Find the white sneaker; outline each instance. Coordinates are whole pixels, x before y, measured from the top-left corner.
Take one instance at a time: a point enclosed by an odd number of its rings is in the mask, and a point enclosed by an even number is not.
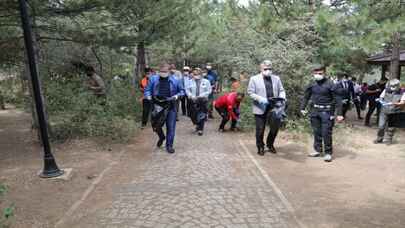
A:
[[[310,157],[319,157],[320,155],[320,153],[316,151],[314,151],[310,153],[307,155]]]
[[[332,156],[330,154],[326,154],[323,158],[325,162],[331,162],[332,160]]]

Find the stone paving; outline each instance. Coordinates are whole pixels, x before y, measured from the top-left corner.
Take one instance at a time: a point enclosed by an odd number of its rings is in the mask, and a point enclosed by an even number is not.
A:
[[[292,216],[272,188],[265,180],[249,158],[237,147],[238,137],[229,133],[222,135],[214,130],[214,126],[205,131],[210,132],[202,137],[191,134],[189,122],[182,121],[178,127],[178,133],[176,140],[176,153],[171,155],[162,150],[155,149],[148,162],[144,164],[142,176],[129,184],[116,186],[114,190],[114,201],[110,208],[100,211],[96,227],[115,228],[128,228],[132,227],[147,228],[167,228],[230,227],[234,228],[273,227],[299,227]]]

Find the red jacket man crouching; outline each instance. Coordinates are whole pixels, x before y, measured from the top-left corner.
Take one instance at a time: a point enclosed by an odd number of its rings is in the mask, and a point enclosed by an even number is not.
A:
[[[214,106],[217,111],[222,118],[222,121],[219,128],[219,131],[222,132],[224,131],[224,128],[227,122],[230,120],[232,121],[231,128],[229,129],[234,130],[236,129],[237,119],[238,121],[240,112],[239,110],[240,104],[243,100],[245,95],[244,93],[231,92],[233,93],[227,93],[220,97],[216,100],[214,102]]]

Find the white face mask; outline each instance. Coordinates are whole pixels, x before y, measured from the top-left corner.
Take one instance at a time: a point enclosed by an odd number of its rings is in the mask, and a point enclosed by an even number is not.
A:
[[[161,78],[165,78],[169,77],[169,73],[164,72],[160,72],[159,74]]]
[[[207,73],[203,73],[203,76],[207,76]]]
[[[207,70],[211,70],[213,68],[211,66],[207,66],[206,68]]]
[[[313,76],[316,81],[320,81],[320,80],[324,79],[324,75],[320,74],[314,74]]]
[[[263,76],[268,77],[272,74],[272,71],[270,70],[265,70],[262,72]]]

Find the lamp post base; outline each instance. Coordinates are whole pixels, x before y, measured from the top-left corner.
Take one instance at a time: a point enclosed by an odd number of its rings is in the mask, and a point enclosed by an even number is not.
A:
[[[58,170],[47,171],[43,171],[38,175],[42,178],[53,178],[58,177],[64,174],[64,170],[62,170],[56,169]]]

